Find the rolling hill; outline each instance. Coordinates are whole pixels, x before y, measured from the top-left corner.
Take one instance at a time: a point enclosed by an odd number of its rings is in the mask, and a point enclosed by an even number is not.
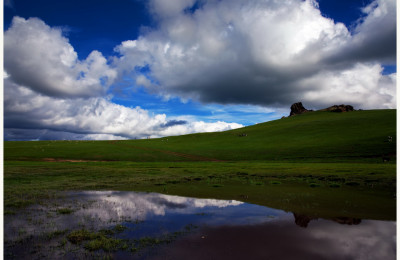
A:
[[[97,161],[126,161],[149,162],[184,161],[309,161],[327,162],[344,161],[365,161],[378,162],[387,161],[394,162],[396,157],[396,110],[366,110],[341,113],[318,111],[281,119],[233,130],[223,132],[205,133],[145,140],[103,141],[58,141],[4,142],[4,157],[6,161],[19,160],[37,160],[60,161],[64,160]],[[390,142],[389,136],[393,138]]]

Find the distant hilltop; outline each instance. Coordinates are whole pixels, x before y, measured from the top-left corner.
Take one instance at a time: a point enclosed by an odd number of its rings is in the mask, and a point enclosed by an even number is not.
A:
[[[347,112],[354,111],[354,110],[353,106],[349,105],[345,105],[344,104],[340,105],[334,105],[324,109],[318,110],[320,111],[339,112]],[[291,105],[291,111],[289,116],[292,116],[309,112],[313,111],[314,110],[309,110],[305,108],[304,107],[302,103],[303,102],[298,102]]]

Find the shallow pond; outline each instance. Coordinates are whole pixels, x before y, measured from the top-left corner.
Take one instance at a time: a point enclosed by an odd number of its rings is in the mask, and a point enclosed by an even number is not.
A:
[[[200,199],[152,193],[122,192],[115,191],[87,191],[64,193],[62,198],[30,207],[13,215],[4,215],[5,259],[75,259],[107,257],[114,259],[291,259],[396,259],[396,223],[392,221],[379,221],[337,216],[330,219],[323,219],[233,200]]]

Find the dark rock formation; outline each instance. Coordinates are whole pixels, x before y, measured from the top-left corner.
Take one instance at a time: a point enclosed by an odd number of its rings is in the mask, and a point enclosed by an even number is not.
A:
[[[320,110],[322,111],[339,112],[345,112],[354,111],[354,110],[353,106],[349,105],[345,105],[343,104],[341,105],[334,105],[330,107]]]
[[[355,111],[352,105],[347,105],[341,104],[343,105],[334,105],[330,107],[323,109],[317,111],[321,111],[338,112],[346,112]],[[290,116],[292,116],[302,114],[304,113],[313,111],[314,110],[309,110],[303,107],[302,102],[299,102],[292,104],[290,108],[291,110],[289,117]]]
[[[291,105],[291,111],[289,116],[291,116],[305,113],[306,112],[313,111],[311,110],[307,110],[302,104],[302,102],[298,102]]]
[[[318,219],[317,217],[307,216],[308,215],[298,214],[293,212],[293,213],[295,220],[296,225],[301,226],[299,227],[307,228],[308,225],[310,221]],[[355,225],[357,225],[361,223],[361,219],[356,218],[344,217],[338,217],[329,219],[340,224]]]
[[[293,213],[295,220],[295,224],[301,227],[306,228],[311,220],[317,219],[319,218],[312,217],[305,215],[301,214],[297,214],[293,212]]]

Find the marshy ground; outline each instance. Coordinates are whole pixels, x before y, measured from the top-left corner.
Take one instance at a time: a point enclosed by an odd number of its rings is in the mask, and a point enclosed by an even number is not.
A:
[[[359,164],[356,169],[347,163],[321,164],[316,163],[290,164],[214,162],[176,163],[86,162],[6,162],[5,181],[5,259],[49,259],[62,258],[71,259],[126,258],[149,259],[168,254],[173,259],[185,259],[191,251],[198,260],[204,257],[203,251],[221,243],[209,253],[219,259],[226,250],[241,255],[239,243],[250,242],[246,246],[258,257],[274,256],[278,251],[263,251],[260,243],[249,239],[256,237],[267,241],[291,241],[293,237],[315,244],[315,234],[300,231],[306,226],[319,232],[341,234],[342,244],[358,240],[357,249],[340,254],[341,246],[333,243],[337,238],[328,237],[324,240],[335,253],[330,253],[335,259],[372,253],[358,248],[365,248],[360,241],[366,237],[377,237],[375,241],[382,241],[374,246],[389,254],[386,259],[391,259],[395,253],[393,236],[396,212],[395,183],[392,173],[396,165],[390,164]],[[310,257],[313,250],[307,249],[306,242],[301,248],[304,257]],[[266,234],[277,232],[273,238],[262,234],[258,230],[265,230]],[[221,241],[229,241],[233,248],[226,248]],[[291,252],[300,254],[296,245]],[[328,249],[318,252],[319,256]],[[129,192],[140,191],[145,193]]]

